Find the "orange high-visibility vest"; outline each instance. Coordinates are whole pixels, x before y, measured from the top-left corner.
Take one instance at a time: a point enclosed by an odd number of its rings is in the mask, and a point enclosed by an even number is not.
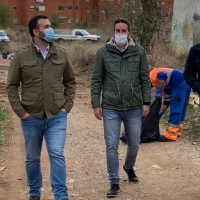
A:
[[[170,80],[170,77],[171,73],[173,70],[174,69],[166,68],[160,67],[162,68],[154,68],[154,69],[150,71],[150,78],[151,82],[154,87],[157,87],[158,83],[158,81],[157,74],[160,72],[164,72],[162,71],[166,72],[168,78],[167,79],[167,84]]]

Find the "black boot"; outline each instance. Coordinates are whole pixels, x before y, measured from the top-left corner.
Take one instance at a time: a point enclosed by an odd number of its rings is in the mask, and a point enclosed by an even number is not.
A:
[[[129,181],[137,183],[138,182],[138,178],[135,173],[133,169],[126,169],[124,165],[123,168],[126,173],[127,173]]]
[[[110,198],[118,196],[117,195],[120,191],[120,189],[119,184],[111,184],[111,188],[110,189],[107,193],[107,197]]]
[[[120,138],[120,139],[123,143],[127,144],[126,138],[125,135],[121,135]]]

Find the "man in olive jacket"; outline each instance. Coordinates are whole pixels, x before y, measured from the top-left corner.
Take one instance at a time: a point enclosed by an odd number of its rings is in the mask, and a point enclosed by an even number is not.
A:
[[[28,25],[30,33],[33,39],[33,43],[15,53],[14,58],[12,59],[8,74],[7,83],[7,92],[10,103],[13,110],[20,118],[25,141],[27,184],[29,187],[29,200],[39,200],[41,195],[42,175],[40,165],[40,160],[42,144],[44,137],[50,161],[50,179],[55,200],[67,200],[68,198],[66,182],[66,169],[65,158],[63,154],[66,136],[67,120],[67,116],[72,107],[75,93],[75,76],[65,49],[55,46],[52,42],[54,38],[54,33],[50,22],[46,16],[39,15],[34,17],[30,20]],[[21,96],[18,95],[18,90],[21,83]]]
[[[145,52],[143,48],[134,42],[130,36],[130,23],[125,19],[119,18],[114,23],[114,38],[110,39],[106,44],[97,51],[91,82],[91,101],[95,117],[100,120],[103,118],[104,128],[104,135],[106,146],[107,168],[111,187],[107,194],[107,197],[115,197],[120,190],[119,183],[120,179],[118,173],[119,165],[118,152],[118,148],[120,136],[120,130],[121,122],[123,121],[125,129],[127,133],[127,154],[123,168],[127,174],[130,182],[138,182],[138,179],[133,169],[138,151],[140,142],[141,126],[141,119],[148,114],[151,97],[151,87],[149,77],[149,67],[147,61]]]

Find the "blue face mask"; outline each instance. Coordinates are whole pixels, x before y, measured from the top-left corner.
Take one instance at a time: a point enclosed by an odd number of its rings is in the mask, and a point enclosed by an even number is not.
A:
[[[44,30],[44,32],[45,36],[43,37],[42,38],[48,42],[53,42],[55,34],[54,30],[51,28]]]

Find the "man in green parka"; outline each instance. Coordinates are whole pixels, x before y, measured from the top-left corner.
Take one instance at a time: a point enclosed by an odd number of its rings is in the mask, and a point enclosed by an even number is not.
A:
[[[100,121],[103,117],[104,131],[104,135],[106,146],[107,168],[111,187],[107,194],[107,197],[115,197],[120,191],[119,181],[120,181],[118,172],[119,168],[118,147],[119,143],[121,122],[123,122],[127,135],[127,152],[123,168],[127,174],[130,182],[138,182],[138,179],[133,169],[135,165],[136,157],[139,149],[141,129],[141,119],[148,114],[151,100],[151,87],[149,77],[149,67],[144,49],[133,40],[130,36],[130,24],[126,19],[120,18],[114,22],[114,38],[112,38],[102,47],[97,51],[91,81],[91,101],[95,117]]]

